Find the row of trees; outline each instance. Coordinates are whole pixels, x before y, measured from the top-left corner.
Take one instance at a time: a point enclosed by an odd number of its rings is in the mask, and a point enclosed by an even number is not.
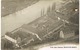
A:
[[[47,15],[45,16],[50,16],[51,18],[54,14],[56,6],[56,3],[53,3],[51,7],[50,5],[47,9],[46,14],[44,14],[45,12],[43,8],[41,11],[41,17]]]
[[[47,8],[46,15],[44,9],[41,10],[41,16],[43,16],[48,15],[46,16],[50,17],[54,18],[55,16],[60,17],[60,18],[65,20],[66,19],[72,16],[75,12],[76,11],[78,11],[79,7],[79,1],[77,0],[70,0],[66,1],[68,0],[63,0],[64,3],[62,4],[58,11],[60,12],[57,12],[56,9],[56,3],[53,3],[52,6],[50,6]]]

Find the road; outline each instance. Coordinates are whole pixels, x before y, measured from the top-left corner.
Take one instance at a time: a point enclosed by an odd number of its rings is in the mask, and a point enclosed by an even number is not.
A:
[[[79,40],[79,36],[78,35],[67,39],[58,39],[57,41],[53,41],[43,44],[38,45],[36,46],[32,46],[28,48],[27,49],[28,50],[39,50],[40,48],[47,47],[51,47],[56,45],[63,46],[65,45],[69,46],[69,43],[70,44],[74,46],[78,46],[78,42],[77,42]],[[25,49],[23,49],[23,50],[27,50]],[[72,42],[73,41],[75,42]],[[53,47],[53,49],[54,49],[54,48]],[[76,40],[77,40],[77,41],[76,41]],[[67,44],[68,44],[68,45],[67,45]]]
[[[24,48],[18,50],[44,50],[48,49],[52,50],[55,49],[53,50],[57,49],[57,50],[61,49],[62,50],[61,48],[53,48],[56,47],[65,47],[63,46],[68,47],[74,47],[76,48],[72,48],[70,49],[72,50],[78,50],[79,48],[79,43],[77,42],[79,38],[79,36],[77,35],[70,38],[66,39],[58,39],[57,41],[53,41],[46,43],[37,45],[31,46],[28,47],[24,49]],[[67,48],[63,48],[63,50],[69,49],[71,48]],[[18,49],[14,49],[12,50],[16,50]]]
[[[78,40],[79,40],[79,36],[77,35],[70,38],[67,38],[67,39],[59,39],[54,41],[48,42],[47,43],[38,44],[38,45],[32,45],[24,49],[24,48],[19,50],[38,50],[42,48],[47,48],[48,47],[50,49],[50,46],[52,49],[55,49],[53,47],[55,47],[55,46],[58,47],[58,46],[61,46],[64,47],[66,44],[68,48],[71,44],[73,47],[77,47],[79,44]],[[18,49],[13,49],[13,50],[18,50]],[[76,49],[76,48],[75,49]],[[77,48],[78,49],[78,48]],[[10,50],[11,50],[11,49]]]

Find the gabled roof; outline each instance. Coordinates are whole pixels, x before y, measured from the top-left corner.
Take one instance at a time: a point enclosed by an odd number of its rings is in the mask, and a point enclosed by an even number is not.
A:
[[[35,20],[32,22],[31,23],[22,25],[21,28],[24,30],[37,34],[40,36],[43,36],[52,31],[56,28],[63,24],[63,22],[58,20],[54,20],[49,17],[44,17],[46,16],[42,17],[41,17],[36,20]]]

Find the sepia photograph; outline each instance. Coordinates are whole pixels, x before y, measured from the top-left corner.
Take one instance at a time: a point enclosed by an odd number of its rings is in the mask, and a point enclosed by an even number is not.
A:
[[[1,0],[1,50],[58,50],[53,48],[60,48],[58,49],[63,48],[61,49],[66,48],[72,48],[74,50],[80,50],[76,47],[79,45],[79,0]],[[68,46],[65,46],[66,45]],[[50,48],[52,49],[49,49]]]

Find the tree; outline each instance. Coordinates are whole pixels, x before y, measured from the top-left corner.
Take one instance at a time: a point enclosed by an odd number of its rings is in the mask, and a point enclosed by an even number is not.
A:
[[[52,11],[55,11],[56,7],[56,3],[53,3],[52,6]]]
[[[41,18],[44,14],[44,9],[41,9]]]

